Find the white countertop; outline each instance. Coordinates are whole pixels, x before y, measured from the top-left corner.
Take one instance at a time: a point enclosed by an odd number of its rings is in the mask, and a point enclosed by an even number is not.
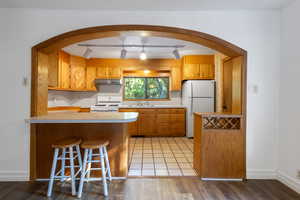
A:
[[[180,105],[145,105],[141,106],[135,105],[120,105],[119,108],[153,108],[151,109],[160,108],[186,108],[186,106]]]
[[[31,123],[127,123],[136,121],[138,117],[138,113],[134,112],[92,112],[88,113],[82,112],[72,112],[68,111],[70,112],[52,112],[42,116],[34,117],[31,118],[26,120],[26,122]]]

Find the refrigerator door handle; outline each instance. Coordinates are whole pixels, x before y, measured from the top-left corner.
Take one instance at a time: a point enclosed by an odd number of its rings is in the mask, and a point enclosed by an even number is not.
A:
[[[193,113],[193,82],[191,82],[191,110],[190,114],[192,117]]]
[[[193,113],[193,98],[191,98],[191,110],[190,114],[192,117]]]

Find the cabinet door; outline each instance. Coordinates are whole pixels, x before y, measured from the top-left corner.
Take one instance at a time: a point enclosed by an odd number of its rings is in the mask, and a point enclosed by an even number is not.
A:
[[[210,80],[214,79],[214,65],[210,64],[200,64],[200,70],[199,68],[200,72],[200,77],[198,78],[203,79],[207,79],[209,80],[212,79]]]
[[[117,66],[112,66],[108,67],[108,77],[112,79],[120,79],[121,77],[121,68]]]
[[[128,126],[128,133],[130,136],[137,135],[138,135],[138,122],[139,118],[137,121],[129,123]],[[138,110],[136,109],[119,109],[119,112],[138,112]]]
[[[96,90],[95,84],[94,81],[96,77],[96,67],[87,67],[86,70],[86,89],[89,90]]]
[[[185,136],[185,114],[177,114],[173,113],[172,115],[171,113],[170,125],[171,125],[170,127],[171,131],[170,131],[172,136]]]
[[[60,51],[59,54],[59,82],[58,86],[59,88],[63,88],[65,89],[70,88],[70,55],[62,51]]]
[[[140,114],[138,123],[138,127],[139,135],[150,136],[155,136],[156,134],[156,116],[155,109],[140,109],[139,114]]]
[[[75,56],[71,56],[70,60],[71,76],[71,88],[74,89],[85,89],[86,87],[86,66],[85,59],[81,57]]]
[[[183,78],[184,80],[199,79],[199,72],[200,74],[199,68],[199,64],[184,64],[183,71]]]
[[[51,87],[58,87],[59,79],[59,58],[58,51],[56,51],[50,54],[49,53],[49,58],[48,75],[48,86]]]
[[[181,68],[178,66],[174,66],[176,67],[172,67],[171,72],[171,90],[174,91],[180,91],[181,89],[181,80],[182,82],[181,73]]]
[[[169,113],[161,114],[163,113],[158,113],[156,118],[157,126],[157,136],[167,136],[171,135],[170,126],[170,115]]]
[[[97,78],[102,79],[107,79],[108,77],[108,68],[104,65],[100,66],[97,66]]]

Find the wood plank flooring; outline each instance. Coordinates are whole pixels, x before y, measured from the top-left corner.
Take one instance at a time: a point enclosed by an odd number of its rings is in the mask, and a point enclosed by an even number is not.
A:
[[[130,178],[126,180],[114,181],[110,185],[110,195],[107,199],[102,196],[102,185],[94,182],[85,185],[82,199],[87,200],[99,200],[103,199],[110,200],[300,200],[300,195],[290,189],[279,182],[274,180],[250,180],[243,182],[227,182],[201,181],[197,178],[180,177],[178,178]],[[47,198],[45,197],[47,186],[47,182],[0,182],[0,200],[32,200],[51,199],[60,200],[64,199],[68,200],[77,198],[70,195],[70,183],[56,183],[52,198]]]

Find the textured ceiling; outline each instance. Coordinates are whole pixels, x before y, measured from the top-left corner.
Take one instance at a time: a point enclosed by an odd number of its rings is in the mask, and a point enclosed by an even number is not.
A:
[[[185,0],[187,1],[181,0],[0,0],[0,7],[5,8],[34,8],[57,9],[89,9],[112,10],[151,10],[149,11],[158,10],[174,10],[204,10],[219,9],[223,10],[242,9],[276,9],[281,8],[295,0]]]

